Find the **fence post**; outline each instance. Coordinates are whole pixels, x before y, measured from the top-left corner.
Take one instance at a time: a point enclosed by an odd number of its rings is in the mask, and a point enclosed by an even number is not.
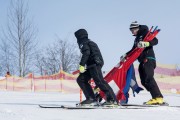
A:
[[[5,87],[7,92],[7,76],[6,78],[6,86]]]
[[[46,91],[46,78],[44,79],[45,81],[45,93]]]
[[[33,75],[33,80],[34,84],[33,89],[34,87],[34,93],[35,91],[35,86],[36,86],[34,77]]]
[[[13,78],[13,92],[14,90],[14,76]]]
[[[61,79],[60,80],[61,83],[60,84],[61,88],[60,86],[61,90],[59,91],[63,92],[62,87],[62,82],[63,78]]]
[[[62,70],[60,70],[59,76],[60,76],[59,80],[60,78],[60,92],[62,93],[63,92],[62,87],[63,87],[62,84],[63,77]]]
[[[31,73],[32,74],[31,77],[31,92],[34,92],[34,82],[33,75],[35,74]]]
[[[82,102],[82,90],[80,88],[80,102]]]

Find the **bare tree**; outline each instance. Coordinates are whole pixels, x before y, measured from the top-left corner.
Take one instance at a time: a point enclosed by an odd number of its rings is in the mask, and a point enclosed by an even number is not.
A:
[[[58,39],[51,45],[46,49],[45,55],[35,55],[37,56],[36,59],[38,64],[37,67],[42,74],[42,71],[46,71],[48,75],[49,74],[53,74],[59,72],[60,68],[61,69],[66,72],[70,72],[69,73],[77,69],[78,64],[80,59],[80,55],[78,53],[78,47],[75,45],[68,42],[68,40],[61,40],[60,38],[56,38]]]
[[[13,61],[12,57],[10,56],[12,56],[12,52],[8,43],[5,39],[4,41],[2,37],[1,39],[0,50],[1,57],[0,62],[1,66],[0,67],[1,67],[0,71],[0,75],[3,75],[1,76],[5,75],[5,74],[7,71],[11,73],[12,74],[14,74]]]
[[[44,71],[44,65],[45,67],[44,62],[45,64],[44,60],[45,62],[44,56],[41,51],[43,50],[40,50],[36,52],[35,57],[35,62],[36,72],[39,73],[41,74],[39,75],[44,75],[45,74]]]
[[[21,76],[25,76],[30,70],[34,52],[36,45],[36,37],[37,29],[35,29],[32,23],[32,22],[29,21],[28,16],[28,4],[26,3],[22,0],[12,0],[11,3],[10,8],[8,12],[8,22],[7,29],[4,33],[5,39],[7,40],[12,51],[12,57],[15,63],[14,62],[14,67],[16,70],[18,75]]]
[[[69,43],[68,40],[64,40],[64,41],[59,38],[57,38],[57,43],[56,43],[53,45],[57,47],[56,52],[58,56],[58,58],[57,58],[60,62],[60,64],[63,70],[67,72],[71,72],[75,70],[76,70],[80,60],[80,55],[78,53],[79,49],[78,51],[78,46],[74,44]]]

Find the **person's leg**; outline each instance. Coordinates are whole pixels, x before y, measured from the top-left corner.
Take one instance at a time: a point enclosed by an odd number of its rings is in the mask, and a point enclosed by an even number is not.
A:
[[[86,98],[87,99],[91,99],[89,98],[94,99],[95,99],[95,96],[91,86],[89,83],[89,81],[91,78],[91,76],[90,76],[88,71],[84,72],[86,73],[82,73],[78,76],[77,81],[78,84],[82,90]]]
[[[152,97],[153,98],[148,101],[143,104],[145,104],[149,105],[158,104],[163,104],[163,97],[156,82],[154,78],[154,70],[156,66],[156,65],[155,61],[151,60],[146,61],[148,62],[143,63],[143,64],[140,68],[141,76],[141,80],[145,87],[150,93]]]
[[[101,67],[99,66],[95,66],[97,67],[94,67],[90,69],[89,70],[92,77],[95,83],[100,89],[101,90],[105,93],[107,101],[116,101],[117,103],[116,97],[112,89],[109,85],[104,79],[102,74]]]
[[[145,78],[145,84],[149,90],[152,96],[152,98],[156,98],[161,97],[162,98],[163,97],[157,84],[154,78],[154,70],[156,66],[156,64],[154,60],[149,60],[144,64]]]
[[[140,63],[139,68],[138,69],[141,82],[141,84],[145,87],[148,92],[149,90],[145,83],[145,77],[146,79],[144,68],[144,63]]]

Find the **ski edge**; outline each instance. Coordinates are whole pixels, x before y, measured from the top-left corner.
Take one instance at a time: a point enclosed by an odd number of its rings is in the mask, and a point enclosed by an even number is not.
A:
[[[153,105],[139,104],[125,104],[121,106],[128,106],[126,107],[131,106],[145,107],[173,107],[180,108],[180,105],[170,105],[167,103],[166,103],[162,105]]]
[[[57,108],[62,109],[144,109],[144,108],[137,106],[125,106],[111,107],[105,107],[101,106],[97,107],[87,107],[77,106],[73,106],[59,105],[39,105],[40,108],[55,108],[59,109]]]

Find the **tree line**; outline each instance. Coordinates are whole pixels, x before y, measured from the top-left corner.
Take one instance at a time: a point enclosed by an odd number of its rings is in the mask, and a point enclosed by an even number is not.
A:
[[[49,75],[54,74],[60,71],[61,69],[66,72],[71,72],[77,69],[80,58],[80,55],[78,51],[78,46],[72,43],[67,40],[60,39],[57,35],[55,42],[45,48],[39,48],[38,44],[40,44],[37,39],[38,33],[38,28],[35,27],[33,22],[30,20],[28,15],[29,9],[28,3],[27,3],[22,0],[11,0],[9,10],[8,8],[7,17],[7,24],[2,30],[0,40],[0,53],[1,57],[0,62],[0,75],[3,76],[8,72],[9,72],[13,75],[17,75],[18,76],[23,77],[29,73],[33,72],[31,73],[42,75]]]

